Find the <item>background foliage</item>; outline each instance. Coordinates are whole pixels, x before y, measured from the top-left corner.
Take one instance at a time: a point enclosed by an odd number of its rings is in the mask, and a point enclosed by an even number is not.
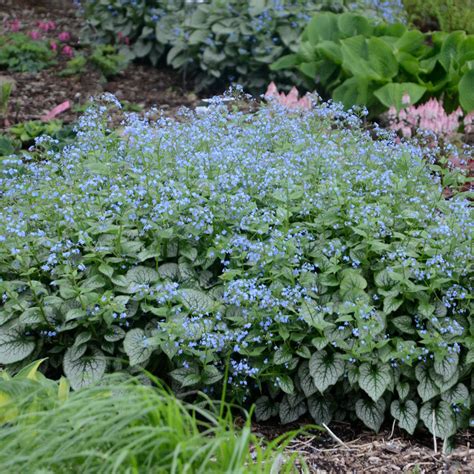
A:
[[[75,390],[90,384],[109,371],[135,371],[144,366],[175,383],[175,390],[202,388],[215,395],[229,382],[236,402],[258,398],[257,415],[262,420],[278,414],[285,424],[309,411],[317,423],[356,416],[375,431],[390,416],[411,434],[420,422],[444,439],[469,422],[473,376],[472,263],[473,211],[461,193],[445,201],[440,180],[424,157],[437,151],[394,142],[392,137],[374,139],[360,128],[359,118],[343,112],[338,105],[322,105],[302,116],[266,107],[252,115],[230,112],[218,105],[202,116],[190,115],[178,123],[164,118],[153,124],[133,116],[119,133],[108,130],[105,107],[97,107],[84,116],[74,144],[57,153],[43,138],[46,161],[4,160],[5,171],[1,179],[0,284],[3,306],[0,311],[0,362],[14,371],[40,357],[48,357],[49,373],[64,372]],[[463,184],[460,174],[445,172],[443,185]]]
[[[166,62],[192,79],[197,87],[224,86],[234,82],[243,85],[250,91],[259,92],[272,80],[278,79],[281,84],[293,85],[297,78],[294,74],[270,72],[269,65],[282,55],[290,52],[296,47],[298,38],[313,13],[322,10],[344,11],[350,8],[365,12],[373,17],[400,18],[402,9],[400,4],[384,5],[372,1],[282,0],[252,0],[248,2],[213,0],[200,3],[194,2],[100,0],[83,2],[82,9],[90,27],[85,30],[89,39],[110,43],[120,43],[124,54],[132,58],[147,58],[154,64],[166,57]]]
[[[307,79],[307,88],[318,90],[349,108],[354,105],[366,105],[374,115],[391,106],[401,109],[403,96],[408,93],[412,103],[431,97],[442,97],[449,111],[461,105],[467,113],[474,110],[474,36],[461,31],[451,33],[437,32],[429,35],[413,29],[407,29],[403,24],[376,24],[361,16],[349,13],[338,15],[326,12],[317,14],[312,18],[301,37],[298,52],[283,57],[271,66],[273,70],[296,69]]]

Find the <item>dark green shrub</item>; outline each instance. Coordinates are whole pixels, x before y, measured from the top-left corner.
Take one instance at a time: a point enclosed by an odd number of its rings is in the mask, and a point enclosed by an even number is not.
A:
[[[0,215],[0,292],[4,306],[0,310],[0,363],[14,370],[40,357],[48,357],[49,373],[64,372],[75,390],[91,383],[107,372],[146,368],[174,383],[176,390],[202,388],[218,397],[224,384],[232,384],[227,394],[239,402],[259,399],[256,413],[260,420],[278,414],[285,424],[308,412],[319,423],[356,416],[375,431],[385,419],[394,417],[411,434],[420,422],[444,439],[469,422],[473,376],[472,253],[473,216],[469,201],[459,194],[445,201],[442,185],[417,146],[396,143],[390,138],[375,140],[360,129],[357,117],[343,112],[339,105],[322,105],[305,114],[290,114],[267,107],[250,116],[215,107],[202,116],[189,115],[179,122],[161,118],[155,125],[132,117],[117,134],[109,131],[103,109],[94,109],[85,115],[75,143],[59,153],[47,152],[43,163],[9,160],[1,178]],[[447,172],[445,179],[454,188],[459,177]]]

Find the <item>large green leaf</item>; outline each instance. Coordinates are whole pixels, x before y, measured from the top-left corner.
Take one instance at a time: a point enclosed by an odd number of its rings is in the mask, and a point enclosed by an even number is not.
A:
[[[255,414],[258,421],[266,421],[271,418],[277,415],[279,411],[279,405],[273,401],[267,396],[261,396],[256,400],[255,405]]]
[[[458,354],[455,353],[442,355],[437,354],[435,355],[434,368],[435,372],[443,377],[444,380],[448,380],[455,374],[458,367],[459,359]]]
[[[24,328],[20,326],[16,326],[8,329],[0,328],[0,364],[10,364],[21,361],[30,355],[35,348],[35,342],[26,336]]]
[[[462,77],[460,81],[458,86],[459,94],[459,101],[461,105],[466,112],[470,112],[474,110],[474,68],[466,72]]]
[[[136,266],[128,271],[125,277],[127,281],[128,285],[127,292],[134,293],[140,291],[144,287],[148,286],[155,282],[159,279],[159,274],[153,269],[149,267],[143,266]]]
[[[417,388],[418,393],[423,401],[427,401],[439,394],[439,389],[434,380],[428,367],[421,363],[416,366],[415,373],[416,377],[419,382]]]
[[[386,81],[394,77],[398,72],[398,63],[389,45],[379,38],[370,38],[368,41],[368,62],[369,66],[377,75],[376,79],[380,81]]]
[[[446,439],[454,434],[456,427],[452,407],[445,401],[441,401],[436,405],[434,405],[430,402],[425,403],[421,408],[420,413],[420,417],[429,431],[435,436],[444,439]]]
[[[402,402],[396,400],[392,402],[390,409],[391,414],[398,422],[399,426],[406,431],[412,435],[418,423],[418,409],[416,403],[411,400],[409,400]]]
[[[329,353],[323,350],[313,354],[309,362],[309,371],[314,380],[314,384],[318,390],[322,393],[330,386],[335,384],[344,373],[344,362],[333,353]]]
[[[301,388],[307,397],[309,397],[315,393],[316,393],[318,389],[314,383],[313,377],[311,375],[309,369],[309,361],[303,361],[300,365],[298,371],[298,375]]]
[[[389,386],[392,380],[392,372],[389,365],[378,364],[380,365],[365,363],[360,366],[359,373],[359,386],[375,401],[379,400]]]
[[[272,64],[271,63],[270,69],[275,71],[278,70],[287,69],[291,69],[293,68],[300,62],[299,55],[295,54],[290,54],[284,56],[280,58]]]
[[[369,88],[370,84],[368,80],[362,78],[352,77],[345,81],[333,91],[332,98],[336,101],[342,103],[347,110],[354,105],[366,105],[369,101],[370,95]]]
[[[439,57],[439,61],[447,73],[451,72],[450,71],[451,67],[458,67],[459,54],[460,48],[466,37],[466,33],[462,31],[454,31],[447,36],[443,42],[441,48]]]
[[[358,399],[355,405],[356,414],[361,421],[368,427],[378,432],[382,423],[384,419],[384,414],[386,406],[385,402],[383,398],[382,398],[375,402],[372,400],[362,399]]]
[[[73,358],[73,348],[68,348],[64,354],[63,365],[64,372],[68,379],[72,388],[76,390],[91,384],[101,379],[106,370],[106,360],[104,354],[99,349],[93,348],[91,350],[91,355],[83,356],[77,359]]]
[[[363,35],[367,37],[371,35],[373,29],[366,17],[351,13],[347,12],[341,14],[337,16],[337,21],[338,27],[342,37],[350,37],[358,35]]]
[[[199,290],[191,289],[179,289],[179,295],[184,305],[193,312],[206,313],[210,312],[213,308],[215,303],[213,299],[205,293]]]
[[[400,110],[408,105],[414,104],[418,102],[426,91],[427,88],[414,83],[404,82],[406,83],[390,83],[376,90],[374,94],[384,106],[389,107],[393,106],[398,110]],[[404,98],[406,94],[409,98],[409,101],[405,103]]]
[[[151,344],[149,339],[146,337],[145,333],[142,329],[136,328],[127,332],[123,343],[125,352],[128,356],[130,361],[130,365],[134,366],[137,365],[142,364],[148,360],[154,348],[153,344]]]
[[[324,13],[319,13],[313,16],[306,29],[307,36],[310,42],[314,45],[324,40],[329,40],[333,41],[338,39],[339,35],[337,16],[329,12],[322,12]]]
[[[324,397],[320,395],[314,395],[309,397],[307,401],[309,412],[312,417],[317,424],[321,424],[325,423],[327,424],[331,421],[332,417],[332,407],[330,402]]]
[[[293,422],[297,420],[305,413],[307,409],[304,396],[300,394],[294,395],[285,395],[282,400],[279,407],[279,413],[281,422],[285,424]]]

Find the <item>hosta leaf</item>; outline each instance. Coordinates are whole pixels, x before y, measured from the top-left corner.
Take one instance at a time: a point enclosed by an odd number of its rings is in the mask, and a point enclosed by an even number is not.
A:
[[[394,418],[398,420],[398,423],[401,428],[405,429],[408,433],[413,434],[418,422],[418,409],[416,403],[411,400],[407,400],[406,402],[401,402],[396,400],[392,402],[390,409],[391,414]]]
[[[327,424],[331,421],[332,417],[332,409],[331,404],[325,397],[318,395],[314,395],[309,397],[307,401],[309,412],[312,417],[317,424]]]
[[[459,82],[458,86],[459,94],[459,101],[464,110],[471,113],[474,109],[474,69],[470,69],[464,74]]]
[[[213,309],[214,305],[214,300],[205,293],[201,291],[192,289],[182,289],[178,291],[184,305],[189,309],[194,312],[203,313],[208,313]]]
[[[322,393],[330,386],[335,384],[344,373],[344,362],[332,353],[328,353],[323,350],[313,354],[309,362],[309,369],[310,373],[313,378],[316,388]]]
[[[313,377],[311,375],[309,369],[309,365],[308,361],[303,361],[300,365],[298,372],[299,379],[301,387],[306,397],[309,397],[318,391],[314,383]]]
[[[0,328],[0,364],[11,364],[23,360],[31,354],[35,348],[35,342],[30,340],[24,333],[24,328],[17,326],[7,329]]]
[[[303,396],[298,396],[292,399],[290,395],[285,395],[282,400],[279,407],[279,413],[281,422],[284,424],[290,423],[295,421],[303,415],[307,410],[305,401]]]
[[[392,379],[392,373],[390,367],[387,365],[378,365],[365,363],[360,366],[359,386],[376,402],[383,394],[389,385]]]
[[[146,336],[143,330],[137,328],[129,331],[127,333],[124,340],[124,349],[130,360],[130,364],[131,366],[142,364],[148,360],[154,348],[150,341]]]
[[[434,367],[435,372],[443,377],[444,381],[450,379],[456,372],[458,365],[459,361],[459,357],[457,353],[453,353],[440,356],[436,354],[435,356]]]
[[[459,382],[456,386],[441,394],[441,398],[448,403],[453,404],[463,403],[469,400],[469,391],[465,385]]]
[[[366,426],[378,432],[382,423],[384,419],[384,414],[386,406],[385,401],[381,397],[376,403],[372,400],[362,399],[358,399],[355,406],[357,416]]]
[[[98,349],[95,348],[91,349],[91,355],[83,356],[81,358],[75,359],[71,358],[73,355],[73,348],[68,348],[64,354],[63,365],[64,372],[67,377],[72,388],[76,390],[100,380],[105,372],[106,366],[106,360],[103,353]]]
[[[423,401],[427,401],[439,394],[439,390],[435,382],[432,377],[428,368],[421,363],[416,366],[415,372],[416,378],[419,382],[417,388],[418,393]]]
[[[420,413],[420,417],[429,431],[435,436],[445,439],[454,434],[456,427],[452,407],[445,401],[440,401],[438,405],[433,406],[431,402],[425,403],[421,408]]]
[[[255,413],[257,421],[266,421],[271,418],[277,415],[279,411],[278,405],[274,402],[267,396],[261,396],[256,400],[255,407]]]

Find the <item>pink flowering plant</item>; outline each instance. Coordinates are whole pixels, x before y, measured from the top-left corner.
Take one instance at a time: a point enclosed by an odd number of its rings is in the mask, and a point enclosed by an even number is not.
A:
[[[271,82],[268,87],[264,95],[265,99],[272,101],[272,100],[286,108],[290,110],[308,110],[312,108],[313,104],[309,94],[307,94],[303,97],[299,99],[299,93],[296,87],[293,87],[287,95],[283,92],[279,93],[277,87],[274,82]]]
[[[437,136],[448,140],[457,134],[464,128],[464,132],[471,133],[474,129],[474,111],[466,115],[460,107],[448,114],[443,106],[443,102],[435,98],[431,98],[426,102],[417,106],[410,105],[410,96],[405,94],[402,101],[404,105],[399,111],[393,106],[389,108],[387,115],[389,122],[389,128],[400,133],[403,137],[408,138],[414,136],[419,128],[420,130],[432,132]]]

